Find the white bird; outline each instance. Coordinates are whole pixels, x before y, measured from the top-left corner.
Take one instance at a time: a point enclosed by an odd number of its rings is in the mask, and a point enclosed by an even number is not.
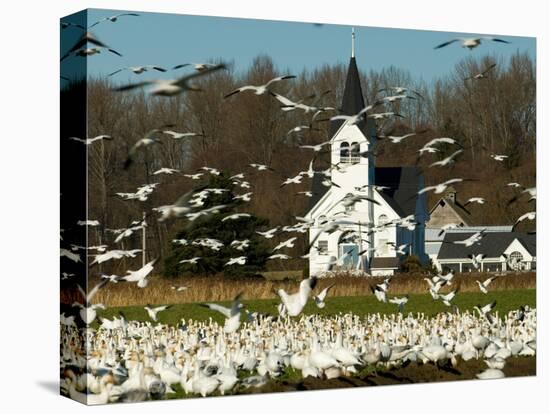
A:
[[[439,297],[445,305],[450,307],[451,306],[451,302],[455,297],[457,294],[459,290],[459,288],[457,288],[452,291],[446,294],[439,294]]]
[[[465,246],[466,247],[470,247],[480,242],[482,238],[486,235],[486,229],[482,229],[482,230],[475,233],[469,237],[463,240],[459,240],[451,242],[457,244],[461,244]]]
[[[387,297],[386,290],[382,288],[378,285],[374,286],[369,286],[372,292],[375,296],[378,301],[383,303],[387,303]]]
[[[496,63],[494,63],[488,67],[484,70],[483,71],[471,76],[464,79],[465,81],[470,80],[478,80],[487,78],[487,73],[491,71],[495,66],[496,68]]]
[[[86,145],[90,145],[94,142],[102,140],[112,140],[113,138],[109,135],[99,135],[94,137],[85,139],[76,137],[69,137],[69,139],[79,142],[80,142]]]
[[[339,120],[343,120],[349,125],[356,125],[362,121],[365,117],[365,114],[369,111],[373,109],[377,106],[381,104],[381,101],[378,101],[373,104],[367,106],[360,110],[357,114],[351,115],[337,115],[330,118],[331,121]]]
[[[522,185],[516,182],[509,182],[511,183],[507,183],[507,186],[515,188],[521,188],[522,186]]]
[[[241,257],[231,258],[229,260],[224,266],[228,266],[236,264],[240,265],[244,265],[246,263],[247,257],[245,256],[239,256]]]
[[[148,80],[136,83],[129,84],[114,88],[114,91],[126,91],[147,86],[152,86],[149,91],[150,94],[157,96],[172,97],[187,91],[201,91],[200,87],[197,86],[190,83],[190,81],[225,68],[227,67],[223,64],[219,64],[199,72],[195,72],[176,79],[158,79]]]
[[[537,212],[533,211],[524,214],[517,219],[512,228],[512,231],[514,231],[515,227],[520,223],[525,220],[529,220],[531,221],[535,219],[536,217],[536,213]]]
[[[158,260],[157,258],[145,264],[142,268],[135,271],[128,270],[127,272],[128,274],[124,276],[120,276],[118,280],[123,280],[129,282],[137,282],[137,286],[141,288],[145,288],[148,284],[147,276],[153,271],[154,266]]]
[[[390,139],[391,142],[395,144],[402,142],[405,139],[416,135],[416,133],[410,133],[400,136],[394,136],[388,135],[390,136],[384,136],[380,138],[385,138]]]
[[[314,300],[318,308],[323,308],[326,306],[325,299],[330,289],[335,286],[335,284],[331,284],[322,290],[318,295],[314,295]]]
[[[299,315],[302,311],[306,304],[310,294],[315,287],[317,283],[317,278],[313,276],[300,282],[299,288],[298,292],[292,294],[288,294],[284,289],[279,289],[275,292],[280,298],[283,305],[288,315],[293,317]]]
[[[450,165],[455,162],[455,158],[461,153],[464,151],[460,149],[453,153],[449,156],[439,161],[433,162],[435,163],[430,164],[430,167],[437,166],[445,166]]]
[[[248,165],[252,166],[251,167],[256,169],[259,171],[264,171],[269,170],[273,171],[274,170],[270,167],[266,165],[262,164],[254,163],[252,163]]]
[[[449,41],[440,44],[434,47],[434,49],[439,49],[456,42],[460,42],[462,47],[467,48],[470,50],[474,49],[482,43],[482,40],[487,40],[496,42],[509,44],[510,42],[499,38],[487,36],[481,36],[483,37],[460,38],[455,38]]]
[[[164,174],[171,175],[180,171],[172,168],[164,167],[158,170],[154,171],[153,174],[154,175]]]
[[[147,311],[149,318],[155,322],[157,322],[157,314],[170,308],[172,306],[170,305],[165,305],[152,308],[151,309],[151,305],[148,305],[143,308]]]
[[[331,141],[327,141],[319,144],[313,145],[300,145],[299,148],[306,149],[311,149],[315,152],[317,152],[321,151],[324,146],[332,144],[331,143]]]
[[[468,254],[469,259],[470,258],[475,269],[479,269],[481,263],[486,256],[487,255],[483,254],[479,253],[481,254]]]
[[[471,197],[473,198],[469,198],[464,204],[464,207],[471,203],[484,204],[486,203],[486,200],[484,198],[480,197]]]
[[[501,371],[502,370],[489,368],[484,371],[478,374],[475,376],[479,379],[500,379],[505,377],[504,373]]]
[[[501,162],[505,160],[507,158],[509,158],[509,156],[500,154],[491,154],[490,157],[496,161],[500,161]]]
[[[261,85],[247,85],[240,87],[229,93],[224,96],[225,99],[233,95],[247,90],[254,91],[254,95],[262,95],[269,92],[269,87],[275,83],[288,79],[295,78],[297,76],[289,75],[285,75],[287,76],[282,76],[274,78],[270,80],[265,84]]]
[[[271,229],[263,232],[259,231],[256,231],[256,233],[262,236],[267,239],[272,239],[278,230],[279,228],[278,226],[276,227]]]
[[[493,318],[491,314],[490,313],[492,309],[496,306],[496,300],[494,300],[494,301],[490,303],[483,306],[478,305],[473,307],[479,312],[480,316],[481,317],[485,317],[488,321],[488,322],[492,324],[493,322]]]
[[[184,259],[179,261],[179,263],[186,264],[197,264],[198,260],[202,259],[200,258],[202,257],[194,257],[190,259]]]
[[[488,287],[491,282],[497,278],[497,276],[492,276],[494,277],[490,277],[483,282],[481,282],[478,280],[476,280],[477,283],[480,289],[480,291],[487,295],[488,291]]]
[[[166,69],[156,65],[144,65],[140,66],[135,66],[125,67],[117,70],[107,75],[110,77],[125,70],[127,70],[132,72],[135,74],[139,75],[150,70],[150,69],[155,70],[161,72],[166,72]]]
[[[130,149],[124,164],[124,169],[128,169],[133,162],[138,152],[150,147],[156,144],[160,144],[163,142],[153,136],[156,134],[162,132],[162,129],[156,128],[147,132],[144,137],[138,140]]]
[[[247,213],[235,213],[225,217],[220,221],[224,222],[230,220],[237,220],[243,218],[247,218],[251,217],[251,214]]]
[[[247,192],[247,193],[236,195],[233,198],[233,200],[240,200],[244,202],[250,202],[251,200],[252,192]]]
[[[186,63],[184,64],[179,64],[173,67],[172,70],[176,70],[184,67],[191,66],[197,71],[203,71],[209,68],[216,66],[216,64],[208,63]]]
[[[283,254],[273,254],[266,259],[271,260],[277,259],[281,260],[287,260],[291,258],[291,256]]]
[[[288,178],[279,186],[282,187],[291,184],[300,184],[302,181],[303,176],[300,174],[297,175],[297,176],[289,178]]]
[[[243,308],[243,304],[239,302],[243,294],[242,292],[235,296],[232,302],[231,309],[218,304],[211,303],[201,304],[201,306],[206,307],[212,310],[219,312],[225,316],[224,331],[226,333],[232,333],[237,331],[240,325],[241,309]]]
[[[301,195],[300,194],[310,198],[314,196],[312,195],[315,194],[311,191],[301,191],[296,193],[297,195]]]
[[[305,130],[318,131],[320,130],[318,129],[308,125],[298,125],[287,132],[287,135],[289,135],[293,133],[299,133]]]
[[[62,248],[60,250],[60,257],[66,257],[76,263],[82,262],[79,254],[71,252],[72,251]]]
[[[120,13],[115,15],[103,18],[95,22],[91,25],[88,27],[91,28],[103,22],[109,21],[112,22],[117,22],[118,19],[123,16],[131,16],[135,17],[140,16],[139,14],[135,13]]]
[[[420,190],[418,192],[419,195],[429,191],[433,190],[435,194],[440,194],[444,192],[451,184],[457,183],[465,181],[465,179],[461,178],[454,178],[446,181],[442,183],[432,186],[427,186]]]
[[[186,290],[190,287],[186,286],[171,286],[171,289],[176,291],[177,292],[181,292]]]
[[[274,252],[283,248],[292,248],[294,247],[294,243],[297,238],[298,237],[293,237],[289,239],[278,244],[273,250],[273,252]]]
[[[191,178],[193,180],[198,180],[205,174],[201,173],[198,173],[194,174],[184,174],[184,177]]]
[[[106,253],[96,255],[94,259],[90,265],[91,266],[97,263],[98,264],[114,259],[121,259],[127,257],[133,258],[142,250],[138,249],[131,250],[113,250],[105,252]]]
[[[95,319],[97,315],[96,310],[99,309],[105,309],[105,307],[102,303],[96,304],[91,304],[92,300],[102,287],[103,287],[110,281],[106,280],[102,280],[92,289],[87,294],[84,290],[80,285],[77,285],[78,290],[84,299],[85,303],[83,304],[77,302],[73,303],[72,307],[80,307],[80,315],[82,320],[87,324],[92,323]]]
[[[191,132],[178,132],[170,130],[163,130],[162,133],[172,136],[172,138],[177,139],[187,138],[190,137],[200,137],[205,135],[201,133]]]
[[[97,220],[79,220],[78,222],[77,220],[77,225],[82,226],[88,226],[95,227],[100,225],[100,222]]]
[[[388,300],[388,302],[396,304],[398,306],[399,312],[403,312],[405,304],[408,302],[410,296],[406,295],[402,297],[394,297]]]
[[[406,93],[410,91],[411,92],[422,98],[422,95],[418,92],[409,88],[400,86],[390,86],[392,87],[384,88],[379,90],[378,93],[383,92],[388,90],[397,95],[401,95]]]

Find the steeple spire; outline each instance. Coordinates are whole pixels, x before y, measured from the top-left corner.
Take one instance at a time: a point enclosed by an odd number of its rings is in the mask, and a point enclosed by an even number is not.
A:
[[[351,32],[351,57],[354,58],[355,56],[355,34],[354,27],[352,27]]]

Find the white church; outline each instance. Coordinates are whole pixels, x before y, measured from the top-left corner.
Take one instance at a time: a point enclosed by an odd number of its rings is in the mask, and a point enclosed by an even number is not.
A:
[[[331,164],[339,167],[332,169],[331,180],[335,185],[327,186],[322,182],[326,179],[320,174],[315,174],[312,185],[312,196],[306,218],[315,222],[309,230],[310,243],[314,242],[310,251],[309,264],[310,275],[322,276],[328,272],[340,269],[352,269],[366,275],[379,276],[391,275],[400,268],[400,259],[405,255],[416,255],[423,261],[427,260],[424,237],[425,223],[428,219],[427,203],[425,194],[418,196],[417,192],[424,187],[424,176],[418,167],[377,167],[373,154],[365,155],[367,151],[373,151],[376,144],[376,128],[373,120],[366,117],[355,126],[340,120],[331,122]],[[340,112],[347,115],[356,115],[365,105],[356,61],[352,50]],[[324,222],[335,216],[339,219],[352,222],[339,227],[335,232],[321,232]],[[362,194],[377,202],[362,201],[347,207],[340,203],[347,194]],[[417,225],[407,227],[401,226],[394,222],[408,217]],[[390,243],[397,245],[409,244],[404,253],[398,253]],[[386,225],[380,230],[375,227],[379,225]]]

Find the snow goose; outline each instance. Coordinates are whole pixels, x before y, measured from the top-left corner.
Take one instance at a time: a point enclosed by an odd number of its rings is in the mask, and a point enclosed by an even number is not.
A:
[[[520,223],[525,220],[529,220],[531,221],[535,219],[536,217],[536,211],[532,211],[524,214],[518,218],[512,227],[512,231],[514,231],[515,227]]]
[[[275,83],[285,80],[290,79],[296,78],[296,76],[290,75],[284,75],[286,76],[281,76],[274,78],[270,80],[266,83],[262,85],[247,85],[240,87],[229,93],[223,97],[226,98],[244,91],[249,91],[247,90],[253,91],[255,95],[262,95],[269,92],[269,87]]]
[[[310,294],[315,287],[317,283],[317,278],[313,276],[300,282],[299,288],[298,292],[292,294],[288,294],[284,289],[278,289],[275,293],[279,296],[284,307],[289,316],[295,316],[299,315],[302,311],[306,304]]]
[[[330,289],[335,286],[335,284],[331,284],[322,290],[318,295],[314,295],[314,300],[318,308],[322,309],[326,306],[325,299]]]
[[[392,303],[397,305],[400,313],[403,313],[404,307],[406,303],[407,303],[409,299],[409,295],[406,295],[402,297],[394,297],[388,300],[389,303]]]
[[[485,294],[489,293],[488,292],[488,287],[491,282],[497,278],[497,276],[493,276],[491,277],[490,277],[483,282],[476,280],[477,283],[481,292]]]
[[[161,72],[166,72],[166,69],[163,68],[159,66],[153,65],[145,65],[141,66],[133,66],[121,68],[107,75],[110,77],[125,70],[127,70],[133,72],[133,73],[138,75],[143,73],[146,72],[151,69],[154,70]]]
[[[483,306],[479,305],[473,307],[479,312],[480,317],[486,318],[489,323],[491,324],[495,321],[493,317],[490,313],[492,309],[496,306],[496,300],[494,300],[494,301],[490,303]]]
[[[451,44],[456,42],[460,42],[462,47],[467,48],[471,50],[479,46],[482,42],[482,40],[487,40],[495,42],[504,43],[509,44],[510,42],[499,38],[488,36],[481,36],[483,37],[459,38],[455,38],[449,41],[440,44],[434,47],[434,49],[439,49],[447,46]]]
[[[86,145],[90,145],[94,142],[102,140],[112,140],[113,138],[109,135],[108,135],[102,134],[104,135],[99,135],[95,137],[83,139],[84,138],[73,137],[69,137],[69,139],[79,142],[80,142]]]
[[[494,63],[490,65],[490,66],[483,70],[483,71],[471,76],[464,79],[465,81],[472,80],[478,80],[487,78],[487,73],[488,73],[496,67],[496,63]]]
[[[152,308],[151,305],[148,305],[143,308],[147,311],[149,318],[155,322],[157,322],[157,314],[170,308],[171,308],[171,305],[165,305]]]
[[[201,306],[205,307],[218,312],[225,316],[224,329],[223,327],[224,332],[229,334],[237,331],[240,325],[241,311],[243,305],[240,301],[243,294],[242,292],[233,298],[231,309],[218,304],[211,303],[201,304]]]
[[[126,16],[130,16],[135,17],[140,16],[139,14],[135,13],[121,13],[114,15],[103,18],[93,23],[93,24],[88,27],[91,28],[103,22],[108,22],[106,21],[113,22],[117,22],[120,17]]]
[[[153,270],[154,266],[158,260],[158,258],[156,258],[146,264],[141,268],[135,271],[128,270],[127,272],[128,274],[124,276],[120,276],[117,281],[137,282],[137,286],[140,288],[144,288],[148,285],[148,281],[147,277]]]

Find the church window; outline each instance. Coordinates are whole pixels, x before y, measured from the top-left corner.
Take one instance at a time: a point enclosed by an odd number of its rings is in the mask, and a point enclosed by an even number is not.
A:
[[[349,163],[350,155],[350,146],[348,142],[342,142],[340,145],[340,161],[343,163]]]
[[[351,145],[350,150],[350,154],[351,160],[350,158],[350,163],[356,163],[360,162],[360,144],[356,142],[353,142]]]

